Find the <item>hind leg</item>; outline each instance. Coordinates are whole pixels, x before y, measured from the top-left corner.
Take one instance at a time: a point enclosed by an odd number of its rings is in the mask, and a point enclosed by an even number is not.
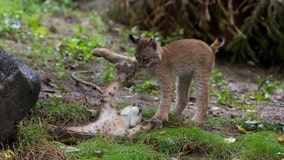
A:
[[[208,76],[208,72],[204,73],[200,73],[196,75],[196,97],[197,105],[198,109],[194,116],[190,121],[189,123],[193,124],[194,125],[200,125],[203,121],[205,118],[206,113],[208,109],[209,93],[209,85],[210,73]]]
[[[175,114],[179,114],[183,111],[186,106],[188,102],[188,96],[189,90],[191,86],[192,76],[192,74],[187,75],[179,76],[178,75],[177,84],[177,98],[176,103],[174,107],[171,111],[171,112]]]

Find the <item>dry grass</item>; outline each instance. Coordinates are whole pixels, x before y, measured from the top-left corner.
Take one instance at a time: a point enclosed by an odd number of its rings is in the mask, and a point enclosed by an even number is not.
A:
[[[66,155],[65,151],[61,149],[57,146],[51,142],[47,141],[45,143],[38,145],[29,146],[26,148],[24,149],[26,150],[23,155],[20,156],[16,159],[35,160],[62,160],[66,159]]]

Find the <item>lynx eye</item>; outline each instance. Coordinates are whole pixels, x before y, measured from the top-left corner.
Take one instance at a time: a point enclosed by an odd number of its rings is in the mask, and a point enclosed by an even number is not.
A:
[[[136,59],[141,62],[146,62],[147,60],[148,59],[143,56],[137,56]]]
[[[141,56],[142,60],[142,62],[146,62],[147,60],[145,57]]]

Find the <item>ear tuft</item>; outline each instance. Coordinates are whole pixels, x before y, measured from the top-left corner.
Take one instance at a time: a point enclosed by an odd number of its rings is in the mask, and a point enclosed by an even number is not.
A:
[[[137,44],[137,43],[140,38],[139,38],[136,36],[129,34],[129,39],[133,44]]]
[[[155,40],[152,40],[151,42],[151,46],[155,51],[157,48],[157,44]]]

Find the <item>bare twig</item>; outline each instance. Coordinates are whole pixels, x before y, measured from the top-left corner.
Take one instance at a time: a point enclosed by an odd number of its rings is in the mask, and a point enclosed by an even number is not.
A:
[[[103,90],[98,86],[90,82],[85,81],[77,77],[76,74],[79,74],[77,73],[82,74],[91,73],[93,72],[88,70],[84,70],[82,71],[76,71],[71,74],[71,78],[76,81],[76,82],[81,83],[87,86],[92,87],[92,89],[96,90],[101,94],[103,94]]]

